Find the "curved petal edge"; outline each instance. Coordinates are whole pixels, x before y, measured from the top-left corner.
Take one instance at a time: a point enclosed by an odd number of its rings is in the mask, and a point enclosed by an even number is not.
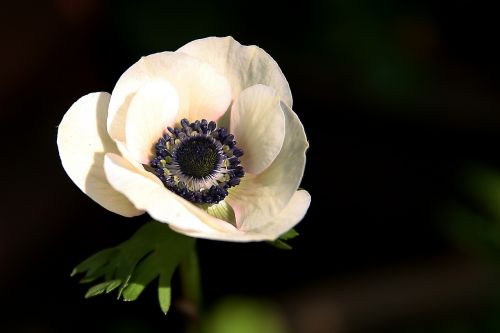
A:
[[[106,118],[110,95],[104,92],[98,92],[83,96],[71,106],[64,116],[59,126],[57,136],[57,142],[60,158],[64,169],[75,184],[93,200],[108,210],[127,217],[140,215],[144,212],[135,208],[129,200],[110,185],[105,176],[103,166],[105,153],[110,152],[118,153],[116,146],[107,133],[106,128]]]
[[[239,43],[231,36],[225,37],[211,37],[195,40],[183,46],[176,51],[188,54],[208,63],[213,66],[220,72],[228,78],[233,89],[233,99],[237,98],[240,92],[245,89],[256,84],[263,84],[272,87],[279,93],[281,100],[291,107],[293,102],[290,88],[288,82],[280,68],[276,62],[269,54],[259,47],[254,45],[246,46]]]

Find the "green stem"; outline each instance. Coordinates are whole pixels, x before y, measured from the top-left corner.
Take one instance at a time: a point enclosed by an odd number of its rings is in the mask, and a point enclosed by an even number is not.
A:
[[[196,247],[193,247],[193,250],[182,260],[180,264],[179,271],[181,282],[181,286],[184,298],[191,303],[194,307],[197,313],[199,313],[201,309],[202,303],[201,278],[200,275],[199,262]]]

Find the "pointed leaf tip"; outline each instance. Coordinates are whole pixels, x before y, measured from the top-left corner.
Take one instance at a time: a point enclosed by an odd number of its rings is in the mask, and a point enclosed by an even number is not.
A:
[[[295,238],[300,235],[299,234],[296,230],[292,228],[293,229],[291,229],[279,237],[280,240],[290,240]]]
[[[168,313],[170,307],[171,301],[171,289],[170,287],[166,287],[164,288],[160,287],[159,289],[158,287],[158,295],[160,307],[162,311],[165,315]]]
[[[88,298],[93,297],[102,294],[105,292],[109,285],[113,284],[116,281],[107,281],[96,285],[88,289],[87,293],[85,294],[85,298]]]
[[[108,286],[106,289],[106,293],[110,293],[111,292],[117,288],[122,284],[122,281],[120,280],[113,280]]]
[[[284,250],[291,250],[293,249],[292,246],[291,246],[285,242],[279,239],[272,241],[266,242],[269,244],[279,249]]]
[[[171,301],[171,285],[170,287],[171,279],[171,274],[161,274],[159,279],[158,292],[158,298],[161,310],[166,315],[168,312],[170,307]]]

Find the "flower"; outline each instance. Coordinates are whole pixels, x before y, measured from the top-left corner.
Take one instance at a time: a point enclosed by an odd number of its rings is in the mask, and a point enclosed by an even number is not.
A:
[[[274,240],[295,226],[304,216],[310,204],[310,196],[306,190],[298,190],[304,171],[308,144],[302,124],[292,109],[292,97],[288,83],[277,64],[265,51],[255,46],[243,46],[231,37],[219,38],[211,37],[192,41],[174,52],[162,52],[143,57],[120,77],[112,93],[98,92],[83,96],[69,108],[59,126],[57,140],[62,165],[69,176],[82,191],[106,209],[126,217],[136,216],[147,212],[154,219],[166,223],[176,231],[192,237],[232,241],[249,241]]]

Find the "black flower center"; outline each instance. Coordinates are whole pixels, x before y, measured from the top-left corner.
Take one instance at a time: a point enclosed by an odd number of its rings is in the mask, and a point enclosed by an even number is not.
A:
[[[168,128],[168,132],[161,137],[155,145],[155,156],[149,165],[154,168],[155,173],[167,188],[186,199],[195,203],[217,203],[225,198],[228,194],[228,189],[239,184],[241,179],[245,174],[239,158],[243,155],[243,151],[237,147],[233,135],[228,133],[224,127],[217,128],[216,122],[204,120],[189,123],[186,119],[182,119],[180,127]]]
[[[190,137],[183,141],[178,148],[177,148],[173,157],[177,162],[182,173],[187,176],[191,176],[195,178],[203,178],[211,175],[217,168],[223,157],[219,153],[217,147],[213,141],[204,136],[196,136],[194,137]]]

